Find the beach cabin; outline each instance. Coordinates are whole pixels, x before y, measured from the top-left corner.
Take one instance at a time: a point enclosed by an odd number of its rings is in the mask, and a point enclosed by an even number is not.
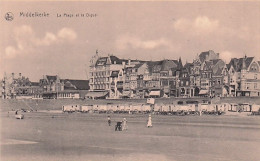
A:
[[[94,113],[98,113],[99,111],[99,105],[95,104],[93,106],[93,111]]]
[[[232,112],[238,111],[238,104],[234,103],[230,103],[230,106],[228,107],[228,111],[234,111]]]
[[[76,112],[81,110],[81,106],[79,105],[66,105],[62,106],[62,111],[65,112]]]
[[[195,100],[188,100],[187,99],[186,104],[191,105],[192,105],[192,108],[195,108],[194,111],[199,111],[199,105],[198,107],[199,103],[199,102]],[[193,107],[193,105],[194,105],[194,106]],[[193,111],[193,110],[192,109],[192,111]]]
[[[154,107],[154,109],[153,109],[155,113],[159,113],[161,110],[161,105],[157,104],[155,104]]]
[[[118,106],[118,111],[120,111],[120,113],[124,113],[125,111],[125,105],[121,105],[123,104],[119,105]]]
[[[135,104],[137,105],[132,105],[132,111],[135,113],[139,113],[141,110],[141,106],[143,105],[139,104]]]
[[[196,110],[196,105],[194,104],[189,104],[187,105],[188,111],[193,112],[197,111]]]
[[[238,104],[238,111],[243,112],[251,112],[252,110],[252,106],[248,103],[242,103]]]
[[[82,105],[81,108],[81,112],[89,112],[93,110],[93,105]]]
[[[252,104],[252,112],[259,112],[260,110],[260,105],[256,104]]]
[[[129,114],[132,110],[131,106],[132,107],[131,105],[125,105],[125,111],[129,112]]]
[[[256,104],[252,104],[252,109],[250,110],[252,110],[251,114],[254,115],[260,115],[260,105]]]
[[[161,107],[161,112],[170,112],[171,110],[169,105],[165,104],[164,103]]]
[[[142,106],[142,110],[141,108],[142,112],[150,112],[151,110],[151,106],[146,104],[143,104]]]
[[[198,105],[201,106],[198,108],[202,111],[215,111],[215,109],[214,105],[210,104],[202,104],[204,103]]]
[[[100,104],[98,108],[99,112],[100,113],[105,113],[107,110],[107,105],[101,104],[101,106]]]
[[[107,105],[107,111],[108,113],[112,113],[116,111],[117,110],[117,106],[111,103],[107,103],[106,107]]]
[[[230,110],[230,104],[228,103],[223,103],[221,104],[217,104],[216,106],[216,110],[222,112],[224,112],[228,110],[229,108]]]

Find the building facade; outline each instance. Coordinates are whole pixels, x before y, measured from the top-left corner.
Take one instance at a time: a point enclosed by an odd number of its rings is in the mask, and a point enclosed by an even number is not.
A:
[[[100,57],[96,54],[92,59],[90,69],[90,89],[94,92],[104,92],[101,94],[106,94],[106,98],[114,99],[125,98],[167,97],[224,97],[247,96],[259,96],[259,62],[252,57],[238,58],[231,59],[230,63],[226,64],[223,60],[219,59],[219,54],[211,50],[201,53],[194,59],[192,63],[188,63],[182,65],[181,59],[177,60],[147,61],[120,59],[114,56]]]

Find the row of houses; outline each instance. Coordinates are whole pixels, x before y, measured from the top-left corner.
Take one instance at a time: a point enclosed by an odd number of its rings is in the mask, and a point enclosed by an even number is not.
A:
[[[39,82],[32,82],[27,78],[21,75],[21,73],[17,76],[13,73],[9,76],[5,75],[1,83],[2,91],[1,95],[3,99],[15,98],[16,99],[24,99],[28,98],[35,99],[48,99],[71,98],[84,98],[89,89],[89,82],[86,80],[61,79],[58,75],[44,75],[42,79],[39,80]]]
[[[201,53],[194,59],[192,63],[187,63],[183,65],[181,58],[178,60],[170,60],[166,59],[159,61],[147,61],[139,60],[121,59],[115,56],[111,55],[100,57],[97,51],[90,61],[90,72],[89,81],[90,91],[86,96],[90,98],[106,98],[110,99],[129,98],[163,97],[225,97],[248,96],[260,96],[260,75],[259,70],[260,62],[254,57],[249,57],[245,56],[241,58],[234,58],[227,64],[219,58],[219,54],[211,50]]]
[[[90,67],[89,80],[60,79],[58,75],[46,75],[37,82],[32,82],[27,78],[21,75],[15,76],[13,72],[10,76],[5,75],[1,84],[2,90],[1,94],[2,98],[33,98],[37,99],[48,98],[52,99],[65,98],[83,98],[100,99],[105,98],[110,99],[133,98],[164,97],[225,97],[248,96],[260,96],[260,76],[259,70],[260,62],[253,57],[232,58],[228,64],[219,58],[219,54],[211,50],[201,53],[190,63],[183,64],[181,58],[174,60],[165,59],[160,61],[147,61],[141,60],[121,59],[113,55],[103,56],[99,56],[97,51],[90,61]]]

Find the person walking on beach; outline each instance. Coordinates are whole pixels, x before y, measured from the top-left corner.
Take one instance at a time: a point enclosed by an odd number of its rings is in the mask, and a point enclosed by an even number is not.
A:
[[[150,127],[152,127],[152,121],[151,114],[149,114],[148,121],[147,120],[147,125],[148,129]]]
[[[109,115],[107,119],[108,119],[108,125],[111,126],[111,119]]]
[[[122,130],[127,130],[127,121],[125,117],[122,122]]]

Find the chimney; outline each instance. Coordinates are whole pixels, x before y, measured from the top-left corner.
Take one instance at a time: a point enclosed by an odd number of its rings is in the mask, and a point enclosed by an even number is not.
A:
[[[12,73],[12,79],[14,79],[14,73]]]
[[[132,60],[128,59],[128,65],[131,65],[131,61]]]

